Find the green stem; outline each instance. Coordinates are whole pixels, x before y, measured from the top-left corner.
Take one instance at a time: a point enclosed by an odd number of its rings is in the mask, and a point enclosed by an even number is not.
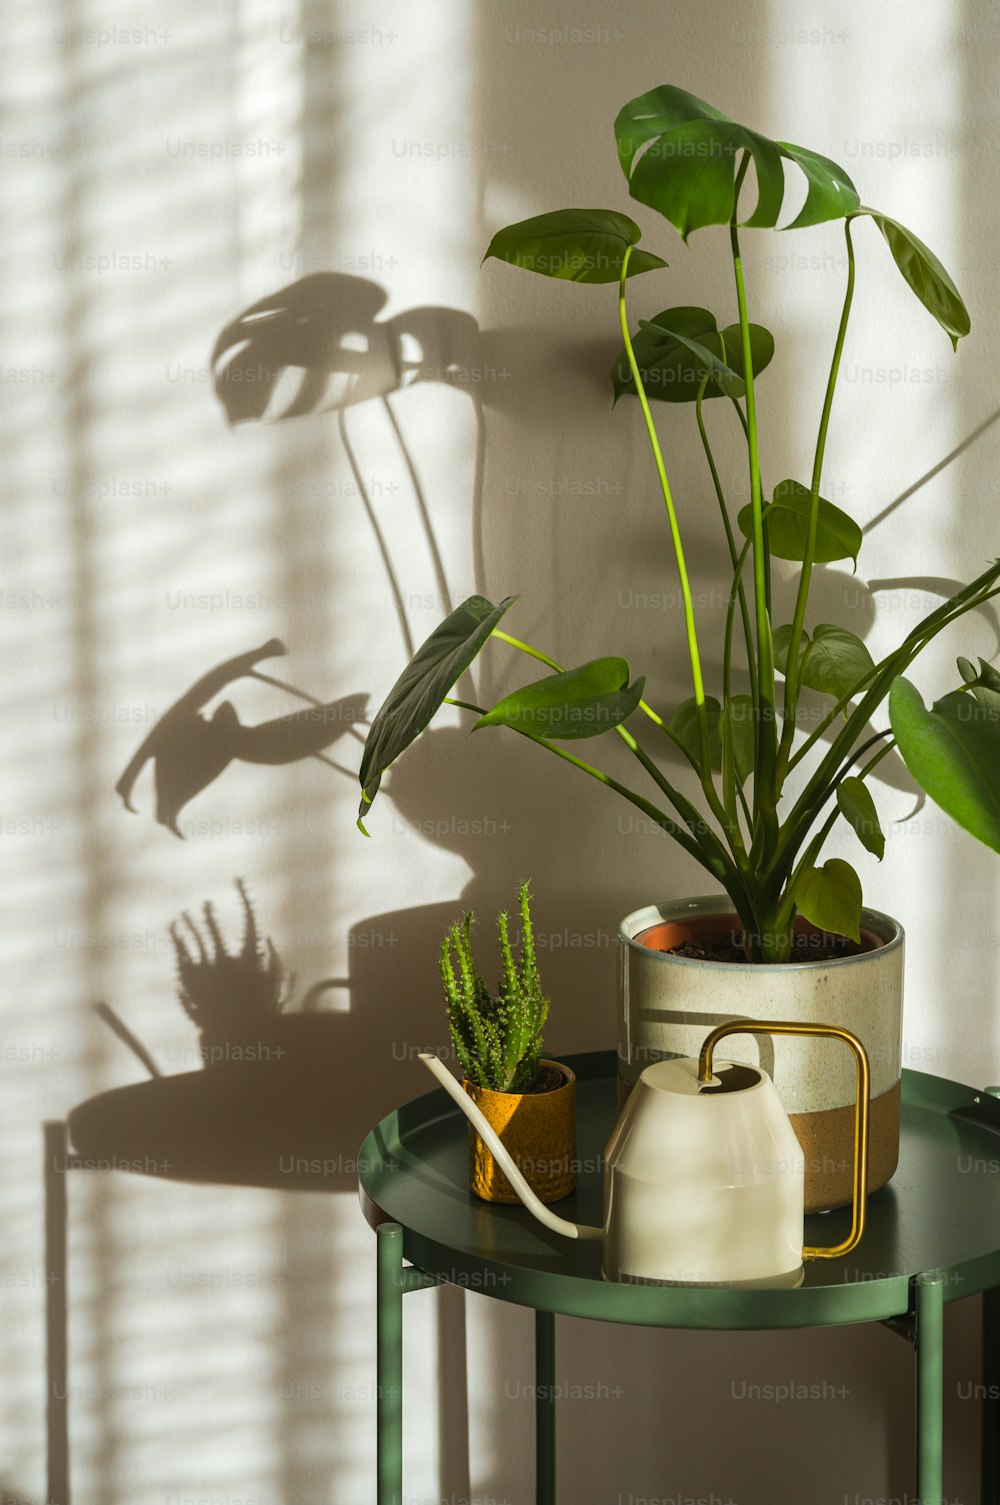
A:
[[[707,373],[699,389],[696,402],[696,418],[703,448],[710,471],[721,514],[732,565],[735,574],[744,633],[751,686],[751,696],[755,695],[756,669],[749,613],[740,572],[739,558],[723,491],[704,422],[702,407],[703,396],[708,378]],[[723,695],[728,699],[730,692],[732,634],[727,634],[723,673]],[[724,358],[725,356],[724,341],[722,341]]]
[[[706,372],[699,387],[696,400],[696,419],[703,448],[709,468],[721,515],[740,603],[748,667],[751,679],[751,694],[756,677],[749,615],[739,567],[739,558],[725,499],[703,417],[703,398],[710,373]],[[722,800],[736,839],[730,838],[732,848],[742,868],[746,850],[739,828],[737,794],[742,805],[748,826],[752,830],[752,820],[742,789],[738,784],[733,763],[731,741],[726,735],[727,723],[723,721]],[[725,637],[723,668],[723,715],[731,699],[732,632],[727,630]],[[724,342],[720,334],[723,360],[725,356]]]
[[[784,904],[789,910],[788,920],[794,917],[795,906],[793,897],[795,882],[804,868],[814,863],[842,811],[838,804],[830,813],[820,830],[808,845],[789,878],[786,887]],[[894,738],[878,751],[856,776],[865,779],[893,748],[895,744]],[[835,792],[837,786],[845,775],[849,766],[865,749],[886,736],[891,737],[891,732],[883,732],[872,738],[852,758],[834,781],[826,797]]]
[[[833,781],[834,788],[839,784],[846,775],[851,766],[855,763],[872,747],[886,738],[891,739],[882,750],[880,756],[884,756],[896,745],[891,728],[871,735],[859,748],[849,754]],[[867,769],[857,777],[863,777]]]
[[[818,433],[811,481],[806,542],[789,642],[783,704],[783,725],[776,772],[776,785],[779,790],[788,764],[795,732],[797,703],[800,691],[799,668],[799,654],[815,556],[818,527],[819,495],[828,429],[852,303],[855,283],[855,260],[848,218],[844,224],[848,259],[847,286],[830,369]]]
[[[796,801],[784,826],[769,869],[771,877],[792,859],[828,794],[836,768],[887,694],[893,680],[905,671],[925,647],[944,627],[1000,592],[998,588],[970,595],[971,586],[957,595],[967,597],[950,617],[942,617],[940,607],[904,640],[903,645],[879,664],[861,683],[870,683],[870,687],[849,716],[843,731],[833,742]],[[1000,575],[1000,565],[995,565],[973,585]]]
[[[526,732],[518,732],[534,743],[552,752],[614,790],[639,808],[673,837],[680,845],[710,871],[714,871],[694,838],[645,798],[605,773],[543,738]],[[486,714],[484,708],[470,702],[453,697],[445,697],[443,703],[467,710],[481,716]],[[519,731],[515,726],[510,730]]]
[[[712,859],[691,835],[645,798],[605,773],[553,743],[526,733],[521,734],[612,789],[645,814],[665,831],[707,870],[720,881],[736,902],[735,891],[740,893],[741,902],[745,904],[738,874],[719,848],[719,858]]]
[[[724,861],[729,861],[715,834],[707,825],[703,817],[690,801],[669,783],[658,767],[640,746],[632,734],[622,725],[613,728],[616,733],[655,781],[660,790],[668,797],[704,854],[715,861],[721,853]],[[492,635],[518,650],[545,664],[556,672],[563,672],[559,663],[541,651],[499,629],[494,629]],[[486,713],[469,703],[447,698],[446,703],[454,704],[476,711],[481,715]],[[651,710],[650,715],[662,726],[662,720]],[[738,854],[734,851],[733,856],[738,863]]]
[[[834,705],[790,760],[788,767],[789,772],[805,757],[827,729],[866,685],[875,685],[885,669],[892,667],[908,653],[909,647],[918,642],[921,647],[954,621],[998,594],[997,590],[987,589],[1000,575],[1000,565],[994,564],[966,587],[921,620],[898,648],[888,655]],[[832,746],[844,745],[850,722]],[[869,701],[867,693],[863,705]]]
[[[735,206],[750,158],[745,153],[737,178],[730,237],[738,306],[746,393],[746,409],[752,515],[752,538],[757,649],[756,739],[754,798],[755,855],[760,859],[770,854],[777,832],[775,765],[777,743],[775,727],[775,681],[772,638],[769,619],[770,561],[763,530],[763,507],[750,333]]]
[[[473,703],[458,698],[445,696],[442,703],[473,712],[481,716],[486,714],[486,711]]]
[[[750,876],[745,847],[737,827],[735,845],[731,842],[730,849],[731,855],[726,853],[716,834],[706,822],[698,810],[668,783],[658,767],[634,738],[626,743],[646,770],[675,806],[688,828],[705,851],[717,856],[721,854],[726,862],[733,861],[744,880],[748,880]],[[728,837],[730,833],[728,822],[725,828]]]
[[[703,789],[714,814],[725,824],[728,819],[713,783],[709,750],[709,738],[703,678],[694,615],[693,600],[677,518],[656,431],[629,334],[625,294],[628,263],[632,248],[627,246],[623,259],[619,287],[619,314],[621,330],[631,373],[642,411],[666,510],[676,561],[683,603],[686,634],[698,723],[701,760],[700,776]]]
[[[498,628],[493,628],[491,636],[528,655],[557,672],[563,672],[560,665],[549,656]]]

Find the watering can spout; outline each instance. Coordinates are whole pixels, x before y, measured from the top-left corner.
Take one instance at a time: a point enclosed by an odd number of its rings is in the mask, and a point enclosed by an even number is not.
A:
[[[539,1199],[479,1107],[465,1091],[440,1059],[431,1052],[421,1052],[419,1058],[427,1067],[479,1134],[501,1168],[521,1201],[534,1217],[552,1231],[569,1238],[600,1241],[603,1237],[603,1228],[573,1222],[559,1217]]]

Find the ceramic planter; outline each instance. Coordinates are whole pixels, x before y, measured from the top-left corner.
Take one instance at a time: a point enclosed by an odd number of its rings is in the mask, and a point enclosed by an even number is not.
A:
[[[741,1017],[842,1025],[861,1038],[871,1065],[869,1189],[874,1191],[891,1179],[898,1159],[904,938],[902,928],[888,916],[868,909],[862,912],[862,950],[857,954],[826,961],[747,965],[687,958],[669,954],[667,949],[688,939],[711,940],[742,929],[725,896],[716,896],[649,906],[626,917],[619,929],[619,1015],[618,1070],[623,1097],[649,1062],[671,1056],[696,1057],[704,1038],[716,1025]],[[745,1036],[726,1040],[725,1058],[760,1066],[770,1075],[804,1152],[806,1168],[805,1204],[807,1213],[843,1205],[851,1201],[854,1070],[848,1055],[829,1040]]]
[[[539,1065],[553,1067],[563,1075],[562,1085],[547,1092],[522,1094],[493,1091],[464,1080],[463,1089],[473,1098],[539,1198],[546,1203],[559,1200],[574,1190],[576,1157],[575,1132],[575,1074],[564,1064],[543,1059]],[[520,1200],[476,1131],[470,1125],[469,1144],[469,1177],[471,1190],[486,1201],[513,1204]]]

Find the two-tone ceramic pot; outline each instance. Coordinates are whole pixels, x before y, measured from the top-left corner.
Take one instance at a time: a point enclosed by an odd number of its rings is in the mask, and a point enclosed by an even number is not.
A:
[[[725,895],[656,904],[629,914],[619,928],[619,998],[618,1071],[622,1100],[628,1094],[644,1067],[659,1059],[696,1056],[707,1031],[739,1017],[840,1025],[859,1037],[868,1052],[871,1070],[869,1190],[876,1190],[890,1180],[898,1160],[901,1069],[904,933],[899,923],[868,908],[862,911],[860,950],[831,959],[759,965],[697,959],[671,953],[671,949],[690,940],[707,944],[739,933],[741,926]],[[803,1150],[806,1170],[805,1210],[811,1213],[851,1202],[854,1080],[850,1057],[829,1040],[794,1037],[730,1037],[726,1056],[761,1068],[770,1076]]]

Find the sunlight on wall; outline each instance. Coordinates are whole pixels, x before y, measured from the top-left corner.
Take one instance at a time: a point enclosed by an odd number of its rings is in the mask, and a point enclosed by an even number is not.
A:
[[[70,1176],[73,1476],[76,1497],[120,1505],[183,1505],[194,1498],[273,1505],[356,1505],[374,1490],[374,1242],[356,1206],[353,1158],[371,1121],[424,1087],[413,1053],[444,1036],[433,950],[444,925],[465,906],[492,913],[524,872],[537,878],[552,931],[585,931],[601,949],[552,957],[553,1042],[574,1050],[612,1039],[614,924],[630,904],[692,888],[690,868],[589,789],[540,769],[534,748],[465,737],[449,712],[386,780],[365,839],[354,829],[362,729],[416,645],[467,595],[521,592],[519,628],[557,653],[634,652],[661,694],[684,682],[673,611],[634,608],[633,591],[663,589],[666,561],[642,511],[656,490],[633,414],[609,411],[605,376],[615,342],[613,298],[478,264],[498,224],[569,201],[626,203],[608,124],[625,98],[668,77],[843,161],[870,200],[912,224],[958,272],[966,259],[985,316],[993,268],[962,242],[974,204],[968,35],[944,6],[902,26],[900,6],[837,26],[817,6],[692,4],[677,30],[654,7],[577,5],[593,45],[538,30],[537,0],[495,11],[454,0],[233,0],[210,8],[184,0],[153,20],[138,4],[40,2],[11,18],[1,64],[6,254],[0,292],[2,630],[7,677],[0,832],[6,952],[0,1107],[0,1361],[6,1381],[1,1489],[33,1505],[44,1497],[40,1122],[143,1072],[90,1008],[110,1003],[169,1074],[198,1067],[197,1034],[178,1006],[168,922],[213,900],[225,935],[240,934],[234,878],[245,877],[262,927],[330,1019],[330,1137],[339,1169],[322,1195],[185,1186],[108,1173]],[[871,225],[858,227],[858,303],[828,455],[829,495],[870,520],[988,415],[989,350],[969,369],[906,291]],[[407,1500],[522,1497],[531,1486],[525,1420],[531,1348],[531,1318],[499,1304],[429,1292],[407,1299]],[[180,811],[182,842],[156,822],[152,768],[143,770],[128,814],[113,787],[144,735],[205,669],[277,637],[288,649],[218,695],[248,728],[317,701],[338,706],[327,762],[234,763]],[[812,455],[795,435],[822,400],[814,333],[834,329],[843,271],[837,230],[819,229],[776,242],[746,237],[752,296],[780,341],[767,457],[782,474],[806,474]],[[912,933],[907,1036],[925,1068],[970,1075],[981,1068],[967,1040],[945,1047],[934,1012],[944,976],[931,948],[940,897],[896,824],[883,869],[865,874],[869,900],[903,913]],[[966,515],[951,467],[869,534],[862,577],[915,573],[969,576],[993,543],[991,513]],[[732,294],[712,250],[658,232],[675,303]],[[673,413],[663,419],[689,510],[690,554],[715,582],[700,460]],[[843,577],[829,610],[852,603],[874,647],[911,624],[910,602],[890,592],[874,613],[860,583]],[[650,1338],[630,1406],[640,1444],[660,1435],[660,1351]],[[589,1413],[569,1410],[564,1436],[568,1484],[597,1489]],[[578,1329],[559,1354],[628,1370],[628,1336]],[[956,894],[969,845],[928,808],[921,847],[945,855]],[[524,671],[485,654],[473,677],[484,700]],[[989,940],[995,926],[995,879],[982,868],[971,907]],[[619,1474],[614,1413],[601,1413],[601,1486]],[[934,686],[957,650],[953,639],[920,675]],[[898,820],[912,796],[891,787],[885,809]],[[960,955],[962,986],[973,991],[977,954]],[[960,651],[994,651],[985,625]],[[962,473],[983,485],[979,450]]]
[[[422,870],[420,903],[462,887],[464,866],[382,802],[381,843],[366,844],[354,830],[355,784],[313,761],[279,771],[239,763],[180,815],[184,844],[154,823],[151,769],[141,775],[130,816],[111,791],[127,760],[163,711],[210,665],[278,635],[290,654],[263,668],[321,698],[388,687],[405,654],[364,500],[385,532],[411,634],[418,640],[476,585],[472,527],[478,421],[474,322],[464,312],[471,289],[454,276],[474,194],[467,14],[435,8],[432,28],[410,13],[405,46],[394,18],[357,5],[175,7],[163,22],[95,0],[69,22],[56,5],[22,17],[19,49],[32,60],[5,80],[23,110],[7,183],[13,276],[4,280],[4,469],[18,506],[4,510],[5,640],[14,713],[3,722],[7,793],[3,814],[11,1010],[5,1022],[4,1175],[3,1354],[8,1396],[5,1488],[42,1497],[39,1117],[59,1115],[101,1088],[136,1079],[140,1068],[88,1009],[106,998],[170,1073],[198,1065],[194,1034],[176,1006],[167,921],[211,896],[235,934],[234,875],[246,876],[262,917],[306,989],[324,976],[340,980],[324,1002],[348,1011],[359,962],[374,988],[381,945],[397,944],[391,910],[414,903],[406,868]],[[78,1494],[115,1502],[201,1497],[356,1501],[372,1488],[372,1358],[370,1238],[349,1190],[316,1197],[158,1186],[130,1176],[71,1176],[73,1481]],[[260,421],[227,430],[208,359],[217,331],[249,304],[314,274],[370,289],[385,338],[366,319],[337,346],[369,356],[394,342],[404,363],[368,401],[350,408],[339,431],[332,381],[312,416],[283,420],[310,364],[337,354],[315,308]],[[287,713],[302,701],[245,680],[226,692],[244,725]],[[414,1483],[436,1488],[435,1428],[413,1413]],[[341,1148],[352,1153],[374,1111],[365,1092],[345,1109]],[[434,1355],[435,1297],[414,1314],[414,1342]],[[351,772],[357,765],[358,739],[349,733],[330,754]],[[364,1057],[364,1031],[348,1024],[343,1058]],[[387,1015],[374,1033],[384,1060],[395,1024]],[[433,536],[421,510],[433,494]],[[443,579],[435,548],[456,572]]]

